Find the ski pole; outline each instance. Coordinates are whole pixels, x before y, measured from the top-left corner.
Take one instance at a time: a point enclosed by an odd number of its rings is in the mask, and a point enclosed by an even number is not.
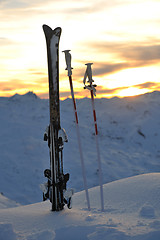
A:
[[[92,78],[92,72],[91,65],[94,63],[87,63],[87,68],[85,73],[83,82],[85,86],[84,89],[86,89],[90,90],[91,94],[91,98],[93,114],[95,130],[95,138],[96,142],[97,156],[98,163],[99,175],[100,195],[101,201],[101,210],[104,211],[104,206],[103,189],[102,171],[101,164],[100,153],[99,146],[98,135],[98,131],[96,115],[94,100],[94,94],[96,97],[96,85],[91,83],[95,82],[94,81]],[[86,85],[86,80],[88,76],[88,81],[89,85]]]
[[[71,50],[64,50],[66,51],[62,51],[65,53],[66,67],[67,65],[66,70],[68,70],[69,83],[70,85],[72,99],[73,103],[73,107],[75,116],[76,124],[76,129],[78,141],[79,150],[80,154],[81,163],[83,179],[84,183],[84,188],[85,188],[87,203],[89,212],[91,210],[90,207],[90,203],[88,190],[86,177],[86,173],[85,168],[83,155],[82,150],[80,135],[79,129],[78,118],[77,110],[76,105],[76,101],[74,95],[73,85],[72,80],[72,75],[71,58],[71,54],[68,52]]]

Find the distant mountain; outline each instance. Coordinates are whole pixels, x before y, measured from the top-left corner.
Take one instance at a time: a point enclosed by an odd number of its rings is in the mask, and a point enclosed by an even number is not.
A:
[[[24,99],[22,100],[33,99],[37,99],[38,97],[34,92],[30,91],[25,94],[21,95],[16,93],[16,94],[10,97],[10,100],[17,100]]]

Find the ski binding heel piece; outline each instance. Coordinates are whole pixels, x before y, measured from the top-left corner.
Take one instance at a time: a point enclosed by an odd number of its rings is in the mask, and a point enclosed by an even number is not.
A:
[[[63,142],[68,142],[68,138],[66,132],[64,128],[63,128],[59,130],[58,134],[58,138],[62,138]]]
[[[48,189],[48,183],[47,182],[39,185],[41,191],[45,194],[47,193]]]
[[[68,205],[67,206],[70,210],[72,207],[72,197],[74,193],[74,190],[72,189],[66,189],[68,190],[64,190],[63,194],[64,192],[64,203]]]
[[[48,141],[48,135],[49,131],[49,127],[48,125],[44,133],[44,141]]]

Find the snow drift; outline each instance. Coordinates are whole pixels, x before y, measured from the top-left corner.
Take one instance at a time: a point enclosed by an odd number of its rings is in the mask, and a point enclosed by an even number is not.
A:
[[[51,212],[50,209],[51,205],[49,201],[25,206],[0,210],[0,214],[1,218],[0,223],[0,240],[20,240],[24,239],[29,240],[60,240],[64,239],[91,240],[114,240],[159,240],[160,236],[160,173],[152,173],[124,179],[110,183],[104,185],[104,194],[105,212],[100,212],[99,188],[97,187],[90,189],[89,193],[91,197],[91,211],[88,211],[84,191],[75,194],[73,198],[73,208],[70,210],[66,208],[62,211],[58,212]]]

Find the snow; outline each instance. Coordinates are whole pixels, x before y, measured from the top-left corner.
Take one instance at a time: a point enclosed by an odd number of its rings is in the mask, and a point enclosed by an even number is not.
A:
[[[110,240],[134,240],[141,239],[158,240],[160,236],[160,173],[150,173],[116,181],[104,185],[105,212],[100,212],[99,187],[92,188],[88,191],[91,197],[91,211],[87,211],[86,204],[85,195],[84,191],[75,194],[73,198],[73,208],[70,210],[66,208],[62,211],[58,212],[50,212],[50,205],[49,201],[25,206],[0,210],[0,214],[1,218],[0,223],[0,240],[17,239],[38,240],[42,239],[49,240],[73,239],[82,240],[88,239],[91,240],[105,239]]]
[[[160,101],[160,91],[135,97],[128,98],[96,99],[95,103],[99,133],[99,139],[101,154],[104,189],[104,199],[105,211],[101,213],[100,198],[100,190],[98,186],[98,174],[93,120],[91,106],[91,100],[86,98],[77,100],[77,107],[79,118],[79,123],[86,170],[92,211],[88,211],[83,184],[80,160],[77,143],[73,110],[71,98],[61,102],[61,124],[68,134],[68,141],[64,147],[64,171],[71,174],[68,187],[74,188],[75,192],[73,199],[73,208],[70,210],[66,208],[60,212],[50,212],[51,206],[50,201],[42,202],[42,194],[39,188],[40,184],[46,181],[43,175],[43,170],[49,167],[49,155],[47,143],[43,141],[43,134],[49,122],[49,107],[48,100],[40,99],[31,92],[21,96],[17,94],[10,98],[0,98],[0,123],[1,127],[0,136],[0,208],[0,240],[34,240],[83,239],[96,240],[100,239],[115,240],[160,240],[160,149],[159,145],[160,139],[160,115],[159,111]]]
[[[20,204],[12,200],[7,198],[8,197],[3,196],[2,192],[1,194],[0,192],[0,209],[10,208],[20,206]]]

